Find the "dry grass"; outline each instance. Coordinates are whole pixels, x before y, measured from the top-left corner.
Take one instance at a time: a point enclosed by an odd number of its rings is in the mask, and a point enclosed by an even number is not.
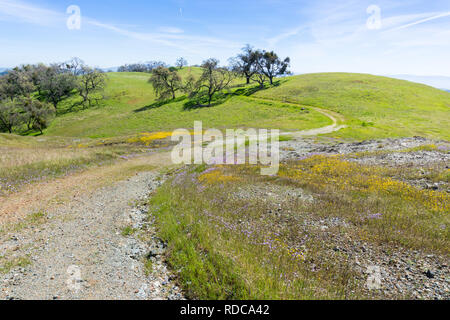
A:
[[[88,157],[92,154],[93,150],[83,149],[79,148],[75,149],[71,148],[61,148],[41,147],[19,148],[0,147],[0,168],[4,169],[27,165],[40,162],[56,162],[76,159]]]
[[[165,137],[156,136],[144,143],[132,141],[129,137],[90,140],[92,139],[37,138],[0,135],[0,196],[19,191],[24,186],[73,173],[87,168],[91,166],[99,166],[107,164],[118,159],[127,159],[131,156],[146,153],[167,144],[164,140]]]
[[[34,212],[45,212],[71,201],[81,195],[130,177],[138,172],[155,170],[155,168],[164,168],[169,162],[170,158],[168,153],[154,153],[156,154],[144,155],[109,163],[99,167],[93,167],[81,172],[76,172],[67,176],[36,183],[29,186],[25,186],[19,191],[0,198],[0,225],[2,229],[14,227],[19,223],[26,221],[27,217]]]

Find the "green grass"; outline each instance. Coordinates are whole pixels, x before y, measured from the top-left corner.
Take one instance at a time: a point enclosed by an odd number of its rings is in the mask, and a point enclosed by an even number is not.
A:
[[[101,109],[89,110],[74,115],[70,114],[57,119],[46,133],[51,135],[68,136],[77,136],[94,138],[119,136],[142,132],[166,131],[181,128],[192,129],[195,121],[202,121],[204,128],[234,128],[239,127],[250,128],[274,128],[282,130],[301,130],[325,126],[331,124],[330,120],[323,115],[312,110],[305,112],[296,107],[284,105],[276,102],[264,104],[240,97],[232,97],[222,104],[209,108],[202,108],[190,110],[184,110],[184,101],[167,104],[160,107],[135,113],[136,105],[115,109],[106,107]],[[105,117],[110,118],[105,122]],[[74,117],[79,118],[74,121]]]
[[[121,235],[125,237],[130,236],[136,233],[137,231],[136,229],[130,226],[126,226],[128,227],[124,227],[121,232]]]
[[[0,274],[5,274],[12,270],[13,269],[20,267],[20,268],[24,268],[32,263],[31,259],[27,256],[23,257],[17,257],[8,259],[4,258],[0,258]]]
[[[55,136],[101,138],[135,134],[139,132],[150,132],[171,130],[179,128],[192,128],[195,120],[202,120],[205,127],[224,128],[246,127],[267,128],[277,128],[283,130],[300,130],[324,126],[330,124],[329,119],[313,110],[302,110],[298,107],[286,105],[282,103],[256,101],[240,96],[228,98],[225,102],[210,108],[205,108],[186,110],[185,106],[186,100],[179,99],[175,102],[166,104],[156,103],[155,96],[151,85],[147,83],[149,75],[141,73],[108,73],[108,84],[105,94],[106,100],[101,102],[100,105],[91,109],[63,114],[56,118],[45,132],[46,135]],[[70,99],[61,105],[61,109],[65,111],[74,99]],[[186,68],[181,71],[182,76],[186,76],[190,69]],[[199,74],[199,69],[193,68],[191,72],[195,74]]]
[[[146,276],[148,276],[152,274],[153,272],[153,264],[151,260],[146,258],[144,260],[144,272]]]
[[[255,93],[256,97],[296,103],[328,109],[342,114],[347,118],[349,127],[331,135],[336,137],[362,139],[413,136],[417,135],[431,138],[450,139],[450,93],[424,85],[396,79],[365,74],[337,73],[320,73],[288,77],[282,80],[282,85]]]
[[[279,137],[279,141],[281,142],[286,141],[290,141],[294,138],[292,136],[282,135],[280,136]]]

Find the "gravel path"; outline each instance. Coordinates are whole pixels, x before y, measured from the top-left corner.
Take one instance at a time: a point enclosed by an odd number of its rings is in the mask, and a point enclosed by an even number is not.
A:
[[[142,201],[161,183],[155,172],[144,172],[126,180],[74,199],[66,205],[46,214],[47,221],[41,224],[33,224],[16,232],[0,236],[0,258],[12,260],[21,258],[28,262],[23,267],[15,268],[5,275],[0,276],[0,299],[183,299],[182,293],[175,283],[163,260],[164,245],[156,236],[151,224],[147,219],[146,208]]]

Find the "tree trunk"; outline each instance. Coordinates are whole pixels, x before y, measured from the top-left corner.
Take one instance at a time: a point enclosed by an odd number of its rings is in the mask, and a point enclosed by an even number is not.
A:
[[[210,107],[211,106],[212,96],[211,94],[209,97],[208,103],[208,107]]]
[[[247,85],[250,84],[250,78],[248,75],[246,78],[247,83],[246,81]]]
[[[273,76],[271,76],[269,77],[270,81],[270,85],[273,85]]]

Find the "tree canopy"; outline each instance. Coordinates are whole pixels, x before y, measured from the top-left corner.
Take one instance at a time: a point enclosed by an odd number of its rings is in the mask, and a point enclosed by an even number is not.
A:
[[[176,71],[172,71],[167,68],[163,67],[159,67],[154,69],[152,73],[152,77],[148,80],[152,84],[156,94],[157,94],[159,100],[164,100],[169,98],[176,99],[176,92],[183,89],[182,79],[181,78]]]
[[[195,81],[191,81],[189,86],[190,96],[191,98],[195,97],[199,98],[206,97],[208,107],[211,106],[212,99],[215,94],[227,88],[233,79],[235,74],[226,68],[219,66],[219,60],[212,58],[207,60],[202,63],[201,67],[203,71],[199,79]]]

